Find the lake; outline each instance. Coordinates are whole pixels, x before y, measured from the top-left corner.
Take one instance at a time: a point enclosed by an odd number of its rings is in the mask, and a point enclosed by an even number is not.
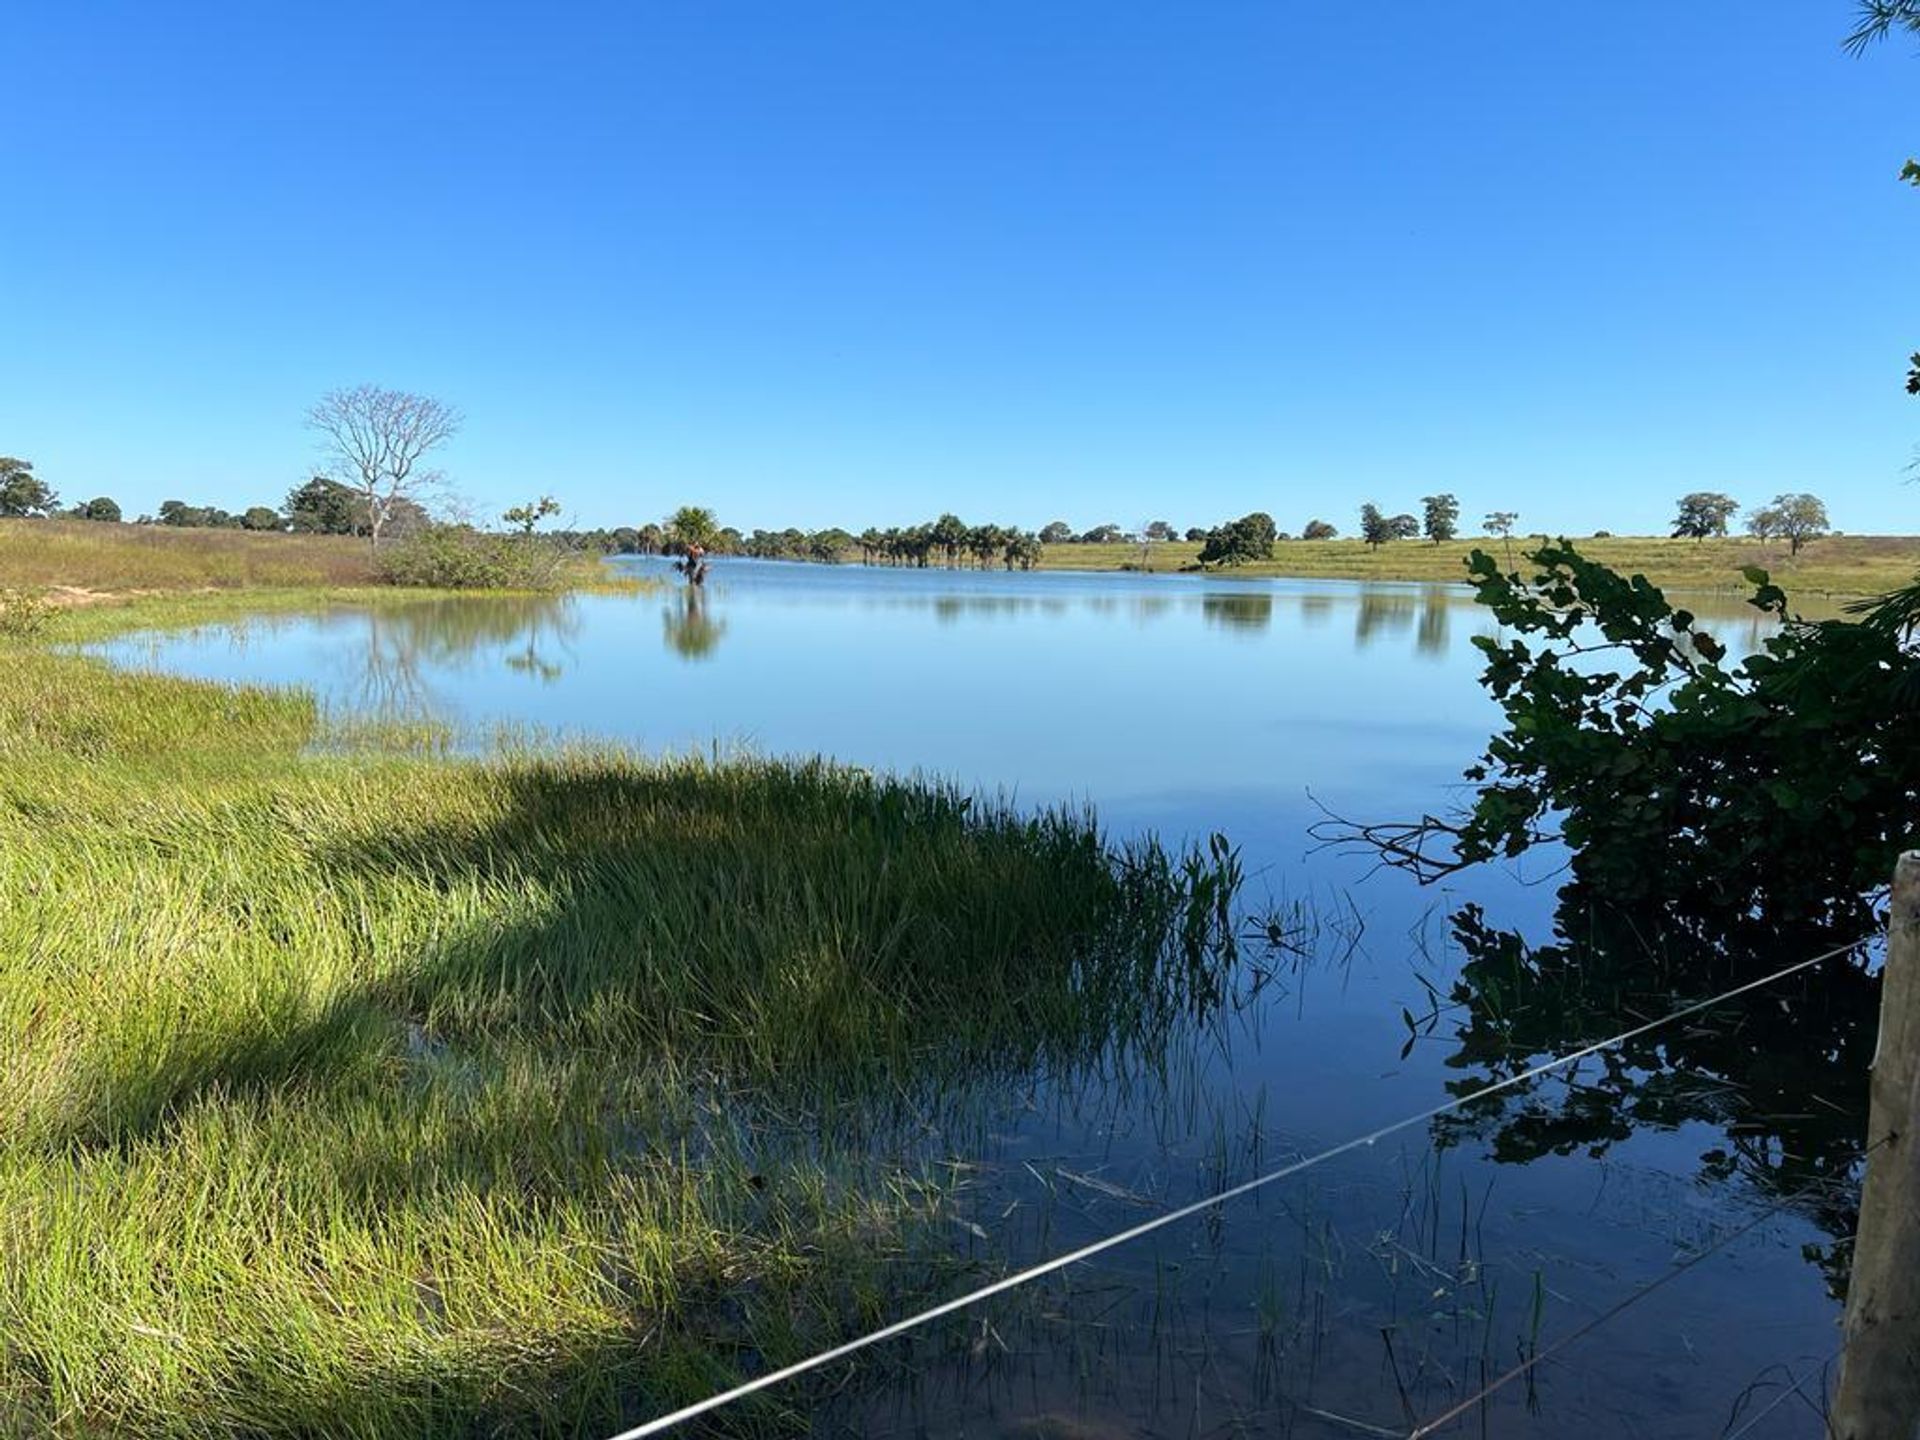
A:
[[[1224,835],[1244,860],[1249,923],[1274,917],[1289,946],[1248,946],[1241,992],[1150,1067],[1002,1082],[899,1142],[954,1167],[964,1211],[952,1244],[999,1267],[1062,1251],[1442,1101],[1452,1086],[1573,1048],[1658,1013],[1619,1013],[1586,989],[1530,988],[1524,1037],[1498,1009],[1495,960],[1468,954],[1450,917],[1475,903],[1490,925],[1545,940],[1554,909],[1555,858],[1467,873],[1430,890],[1312,836],[1317,821],[1413,818],[1458,802],[1460,777],[1497,723],[1471,639],[1494,631],[1463,589],[1432,586],[826,567],[723,559],[704,592],[688,592],[658,560],[613,562],[668,583],[654,593],[446,601],[255,620],[98,646],[114,662],[227,681],[307,686],[336,714],[449,725],[463,745],[517,737],[613,739],[660,751],[743,749],[938,776],[1030,805],[1089,804],[1118,836],[1152,829],[1170,841]],[[929,1436],[1405,1435],[1532,1357],[1543,1357],[1442,1432],[1500,1435],[1812,1435],[1839,1335],[1827,1271],[1849,1216],[1843,1175],[1806,1159],[1847,1131],[1856,1035],[1824,1045],[1821,1012],[1804,985],[1746,1006],[1723,1031],[1704,1021],[1622,1069],[1598,1057],[1512,1098],[1401,1132],[876,1353],[864,1378],[813,1417],[815,1432]],[[1735,601],[1698,603],[1737,652],[1759,644],[1765,624]],[[1781,1029],[1835,1092],[1755,1067]],[[1496,1021],[1516,1052],[1487,1050]]]

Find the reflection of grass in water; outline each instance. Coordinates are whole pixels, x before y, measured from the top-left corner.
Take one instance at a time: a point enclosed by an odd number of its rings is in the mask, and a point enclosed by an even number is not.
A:
[[[921,1155],[891,1156],[862,1117],[1037,1068],[1055,1076],[1128,1046],[1144,1050],[1220,992],[1232,857],[1110,849],[1082,816],[1021,817],[944,790],[815,765],[647,763],[617,751],[451,763],[399,752],[311,754],[317,716],[309,699],[143,677],[15,645],[0,669],[0,1116],[0,1409],[31,1430],[162,1435],[453,1433],[493,1425],[572,1433],[666,1406],[893,1314],[940,1276],[948,1232],[929,1229],[952,1178]]]

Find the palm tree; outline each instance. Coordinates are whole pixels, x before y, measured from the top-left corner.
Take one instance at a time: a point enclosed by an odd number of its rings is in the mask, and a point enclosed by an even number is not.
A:
[[[665,527],[669,544],[679,548],[683,557],[676,567],[695,586],[703,584],[707,571],[706,552],[718,531],[717,517],[710,508],[698,506],[682,506],[666,518]]]

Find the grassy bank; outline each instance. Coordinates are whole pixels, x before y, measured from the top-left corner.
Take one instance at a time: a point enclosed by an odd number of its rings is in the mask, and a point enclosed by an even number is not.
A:
[[[1085,1064],[1114,1041],[1150,1046],[1215,987],[1222,963],[1216,873],[1145,846],[1120,854],[1076,816],[1021,817],[940,790],[823,766],[655,764],[618,750],[452,762],[381,750],[318,751],[310,699],[131,674],[20,642],[0,642],[0,1108],[0,1433],[169,1436],[369,1436],[602,1432],[894,1313],[951,1265],[938,1145],[877,1142],[890,1108],[915,1116],[1032,1066]]]
[[[1818,595],[1872,595],[1911,581],[1920,566],[1920,537],[1832,537],[1810,543],[1796,559],[1783,544],[1740,538],[1697,541],[1647,537],[1575,538],[1581,552],[1624,573],[1643,573],[1656,584],[1673,589],[1741,591],[1748,588],[1739,573],[1744,566],[1761,565],[1791,592]],[[1466,555],[1476,547],[1503,556],[1506,542],[1480,538],[1437,545],[1415,541],[1394,542],[1373,550],[1357,539],[1322,542],[1284,541],[1275,544],[1274,560],[1214,571],[1226,576],[1401,580],[1462,580]],[[1072,570],[1118,570],[1142,564],[1139,544],[1097,545],[1068,544],[1047,547],[1040,568]],[[1149,562],[1155,571],[1175,571],[1197,563],[1200,546],[1182,541],[1151,546]],[[1532,542],[1517,536],[1511,546],[1517,556]]]
[[[203,589],[352,587],[374,585],[376,576],[367,542],[346,536],[301,535],[57,520],[0,520],[0,587],[69,592],[69,599],[95,594]]]

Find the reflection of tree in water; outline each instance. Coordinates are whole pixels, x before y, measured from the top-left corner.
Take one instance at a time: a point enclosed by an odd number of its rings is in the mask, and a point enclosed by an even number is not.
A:
[[[1405,631],[1413,622],[1416,608],[1414,596],[1406,592],[1363,589],[1358,598],[1355,635],[1356,648],[1362,648],[1369,644],[1379,631]]]
[[[1416,638],[1416,647],[1419,653],[1426,655],[1440,655],[1445,653],[1448,645],[1451,608],[1445,592],[1438,589],[1430,589],[1426,593],[1420,615]]]
[[[708,607],[708,597],[703,587],[693,586],[680,591],[662,614],[665,641],[668,647],[684,660],[694,661],[708,658],[718,645],[726,630],[726,622],[713,616]]]
[[[366,611],[367,637],[353,707],[361,713],[381,720],[424,719],[434,708],[427,677],[430,671],[461,670],[499,653],[508,668],[550,683],[564,670],[554,655],[565,651],[579,625],[571,601],[566,596],[516,596],[417,602]]]
[[[1257,632],[1267,630],[1273,621],[1274,599],[1272,593],[1257,591],[1209,593],[1202,596],[1202,614],[1208,623],[1230,630]]]
[[[1644,1126],[1667,1131],[1692,1122],[1719,1128],[1726,1140],[1702,1154],[1703,1177],[1712,1180],[1741,1179],[1772,1200],[1795,1197],[1794,1207],[1834,1239],[1808,1251],[1837,1292],[1842,1288],[1857,1208],[1857,1162],[1866,1132],[1868,1067],[1876,1039],[1879,983],[1854,956],[1840,958],[1765,987],[1436,1121],[1436,1139],[1443,1145],[1476,1136],[1498,1161],[1516,1163],[1583,1150],[1597,1157]],[[1467,957],[1448,1012],[1457,1048],[1447,1063],[1474,1076],[1449,1085],[1460,1095],[1598,1039],[1859,938],[1819,931],[1758,936],[1713,934],[1680,915],[1625,914],[1594,902],[1571,886],[1561,894],[1554,943],[1530,949],[1518,934],[1491,928],[1477,905],[1456,913],[1452,925]]]

